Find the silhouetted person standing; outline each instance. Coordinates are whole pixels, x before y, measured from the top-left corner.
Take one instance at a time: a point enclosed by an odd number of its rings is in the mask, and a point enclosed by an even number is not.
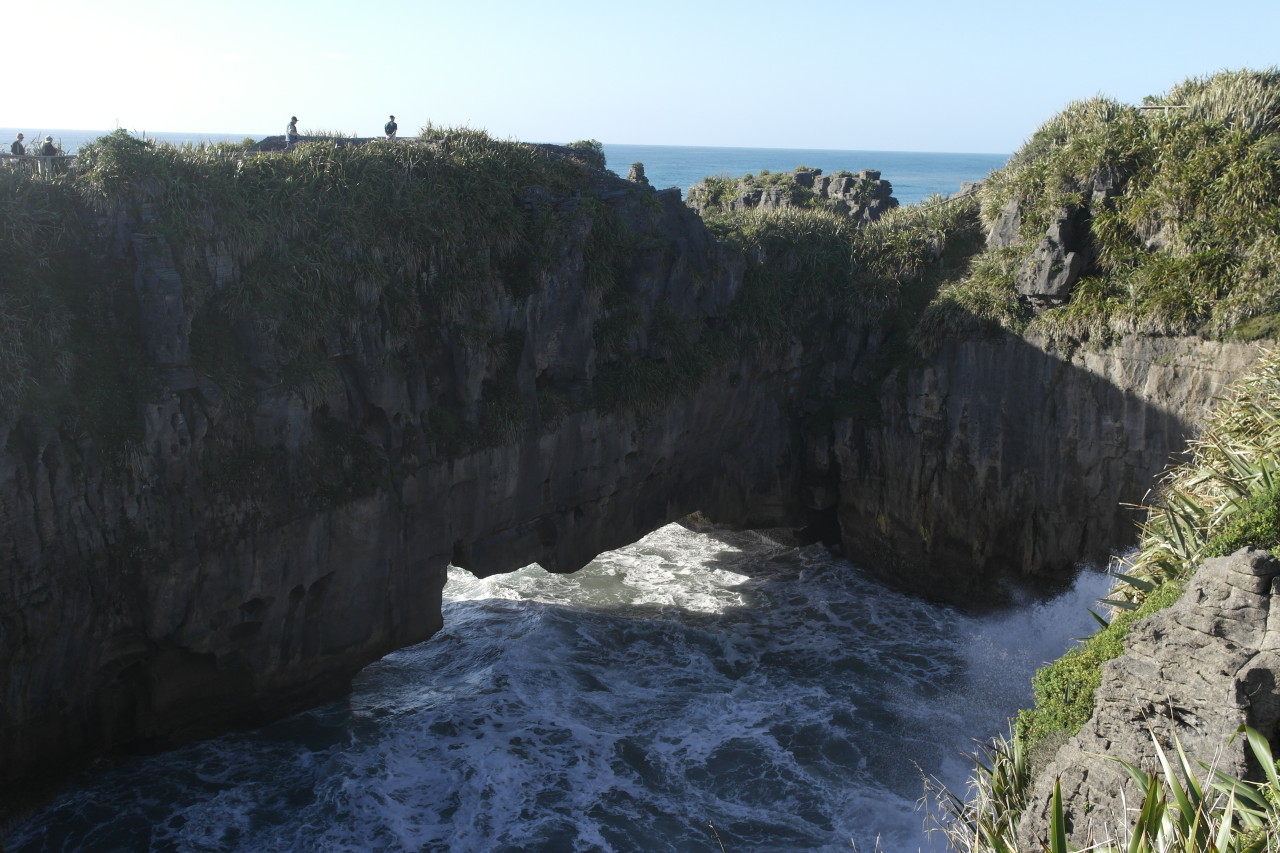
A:
[[[25,147],[23,143],[24,136],[20,131],[11,145],[11,154],[20,156],[25,155]]]
[[[292,116],[286,128],[286,150],[297,144],[300,138],[297,129],[297,122],[298,120],[296,116]]]
[[[398,128],[394,115],[390,115],[389,120],[384,127],[385,132],[388,140],[395,140]]]
[[[59,153],[53,142],[52,136],[46,136],[41,151],[41,156],[57,156]]]

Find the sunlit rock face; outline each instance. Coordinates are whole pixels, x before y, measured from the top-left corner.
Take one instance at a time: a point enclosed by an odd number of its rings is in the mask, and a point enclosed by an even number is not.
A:
[[[1162,777],[1160,749],[1175,766],[1179,747],[1189,758],[1237,778],[1261,779],[1244,736],[1236,736],[1238,727],[1247,725],[1272,739],[1280,722],[1280,654],[1280,563],[1268,552],[1247,548],[1227,557],[1208,560],[1193,574],[1180,601],[1134,624],[1125,641],[1125,654],[1104,664],[1093,715],[1076,735],[1062,745],[1039,772],[1019,829],[1019,850],[1040,850],[1049,833],[1050,804],[1055,782],[1060,783],[1069,842],[1079,848],[1112,837],[1119,831],[1117,815],[1142,803],[1143,793],[1116,759]]]

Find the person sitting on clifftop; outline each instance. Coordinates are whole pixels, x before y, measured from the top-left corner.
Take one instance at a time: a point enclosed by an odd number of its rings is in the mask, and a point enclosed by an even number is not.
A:
[[[388,140],[395,140],[398,127],[394,115],[390,115],[389,120],[384,127],[385,132]]]
[[[59,153],[53,142],[52,136],[46,136],[41,151],[41,156],[57,156]]]
[[[296,124],[298,120],[296,116],[292,116],[286,128],[286,150],[296,144],[300,138],[298,133]]]
[[[19,131],[11,145],[11,154],[20,156],[25,155],[25,148],[23,144],[24,135]]]

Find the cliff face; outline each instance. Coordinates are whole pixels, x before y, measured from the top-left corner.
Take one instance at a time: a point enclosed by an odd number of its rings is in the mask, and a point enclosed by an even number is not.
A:
[[[1167,338],[1130,338],[1105,349],[1058,352],[1021,338],[1007,337],[943,343],[925,365],[899,371],[880,391],[878,416],[872,421],[846,420],[836,425],[840,477],[839,520],[850,557],[900,585],[978,604],[992,604],[992,576],[1037,575],[1064,578],[1074,563],[1106,557],[1108,550],[1131,540],[1137,515],[1122,504],[1139,504],[1197,424],[1231,381],[1256,359],[1256,346]]]
[[[140,411],[142,440],[108,452],[76,427],[27,412],[0,422],[0,738],[4,753],[0,782],[16,783],[120,744],[167,742],[285,713],[340,694],[361,667],[396,648],[428,638],[440,625],[440,596],[448,562],[485,575],[534,563],[565,572],[695,510],[746,525],[804,524],[801,481],[818,476],[794,425],[809,393],[835,382],[876,344],[859,330],[831,329],[820,347],[793,345],[720,359],[708,374],[669,394],[631,380],[616,363],[655,369],[669,365],[663,337],[673,323],[694,339],[724,321],[740,283],[743,262],[724,253],[675,193],[659,193],[598,174],[593,185],[559,195],[535,191],[525,202],[548,213],[540,265],[517,273],[537,285],[518,296],[500,271],[478,281],[450,317],[428,317],[408,332],[392,328],[387,304],[372,299],[342,334],[325,336],[326,358],[304,381],[288,381],[279,339],[257,326],[190,304],[192,270],[174,260],[192,249],[157,235],[145,205],[110,209],[96,225],[100,252],[127,266],[145,352],[156,381]],[[637,236],[606,289],[589,282],[592,229],[622,221]],[[217,287],[233,287],[247,263],[211,243],[195,252]],[[211,326],[231,341],[215,363],[192,354]],[[240,377],[223,379],[229,359],[248,366]],[[836,370],[825,359],[832,345],[843,353]],[[623,333],[607,333],[620,313],[627,320]]]
[[[1129,520],[1115,504],[1139,499],[1170,453],[1184,444],[1192,418],[1251,356],[1252,350],[1180,341],[1130,342],[1100,352],[1055,353],[1012,338],[945,343],[931,358],[867,389],[879,415],[814,429],[825,399],[876,374],[888,333],[875,326],[812,316],[802,339],[747,346],[724,336],[749,262],[718,245],[677,195],[587,172],[576,189],[504,188],[518,199],[523,255],[482,243],[452,268],[434,253],[421,265],[396,247],[364,257],[334,236],[333,254],[356,258],[354,306],[343,323],[291,344],[289,327],[229,309],[262,259],[230,248],[215,231],[193,243],[159,227],[145,199],[96,213],[87,256],[128,271],[117,297],[135,311],[147,380],[135,387],[137,439],[111,446],[76,422],[43,411],[14,412],[0,423],[0,778],[9,787],[126,743],[158,744],[263,720],[340,694],[361,667],[440,628],[440,595],[448,562],[488,575],[535,562],[565,572],[694,510],[736,526],[802,525],[818,511],[837,514],[848,552],[916,591],[974,599],[974,584],[991,575],[1057,573],[1088,550],[1128,540]],[[379,290],[362,275],[388,267],[414,285],[408,294]],[[311,282],[306,259],[293,256],[289,275]]]

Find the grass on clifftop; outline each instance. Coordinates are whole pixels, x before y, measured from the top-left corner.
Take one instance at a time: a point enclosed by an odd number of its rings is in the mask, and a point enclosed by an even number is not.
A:
[[[165,238],[155,244],[162,257],[172,249],[191,329],[192,352],[197,368],[231,390],[245,386],[250,369],[237,338],[247,329],[270,341],[285,379],[306,385],[325,382],[325,368],[356,320],[375,314],[392,336],[406,341],[425,325],[469,319],[471,308],[504,287],[515,297],[564,240],[565,217],[521,193],[572,194],[583,187],[584,166],[580,159],[524,144],[493,140],[481,131],[433,128],[430,143],[396,144],[380,141],[357,145],[320,141],[299,145],[286,154],[250,155],[246,145],[171,146],[116,131],[82,147],[74,175],[46,176],[25,168],[0,170],[0,381],[0,408],[55,405],[57,396],[80,397],[88,384],[77,377],[114,365],[118,374],[145,358],[105,352],[92,327],[110,328],[118,350],[136,324],[121,312],[135,302],[130,269],[85,256],[89,247],[104,243],[94,211],[131,213],[138,220],[137,232]],[[123,376],[103,389],[121,401],[131,397]],[[597,234],[620,232],[603,226],[591,235],[597,256],[608,251]],[[568,216],[601,217],[608,212],[585,204]]]
[[[1074,103],[1039,128],[1006,167],[992,174],[981,190],[984,222],[993,225],[1012,202],[1021,212],[1018,245],[978,260],[972,275],[945,291],[931,312],[945,314],[974,311],[1016,332],[1034,331],[1062,341],[1105,340],[1128,333],[1183,334],[1242,339],[1268,334],[1277,324],[1266,320],[1280,313],[1280,71],[1274,68],[1261,71],[1241,70],[1188,80],[1142,106],[1170,109],[1145,109],[1100,97]],[[1012,277],[1056,218],[1070,215],[1085,231],[1085,250],[1092,259],[1067,304],[1033,316],[1018,304]],[[950,325],[946,316],[929,320],[936,329]]]
[[[743,212],[718,211],[705,216],[712,233],[756,262],[749,266],[738,305],[739,325],[747,335],[762,339],[782,340],[798,332],[811,317],[832,316],[849,320],[883,318],[909,306],[914,312],[922,309],[943,282],[959,274],[982,243],[976,204],[966,199],[946,200],[935,198],[924,204],[892,209],[870,224],[861,224],[848,216],[819,209],[752,210]]]

